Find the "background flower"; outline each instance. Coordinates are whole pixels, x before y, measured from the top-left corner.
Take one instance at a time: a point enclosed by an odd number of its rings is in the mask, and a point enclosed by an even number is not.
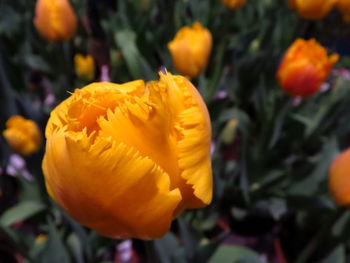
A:
[[[245,0],[222,0],[222,3],[227,7],[233,9],[238,8],[245,4]]]
[[[293,43],[284,56],[277,72],[277,77],[283,90],[290,95],[295,96],[307,97],[313,95],[320,89],[321,85],[326,79],[333,66],[339,58],[337,54],[334,54],[328,57],[327,52],[322,46],[313,39],[309,40],[298,39]]]
[[[348,206],[350,203],[350,193],[349,189],[350,185],[350,175],[349,177],[350,171],[350,150],[346,150],[338,156],[333,162],[330,168],[329,175],[329,187],[332,194],[337,204],[341,206]]]
[[[81,54],[76,54],[74,57],[75,66],[75,70],[78,77],[84,80],[91,81],[93,80],[95,73],[95,65],[92,56],[88,55],[85,56]]]
[[[191,27],[186,26],[180,29],[177,33],[175,37],[172,41],[168,43],[168,49],[170,50],[175,68],[182,74],[188,76],[192,78],[197,76],[205,70],[210,54],[212,46],[212,37],[210,31],[203,27],[199,22],[195,22]]]
[[[37,125],[34,121],[26,119],[21,116],[11,116],[6,123],[6,128],[3,132],[3,135],[13,150],[20,153],[24,155],[28,155],[38,151],[41,144],[41,134],[39,129]]]
[[[34,23],[35,26],[42,36],[43,36],[49,40],[54,41],[61,40],[65,41],[70,39],[75,34],[77,26],[77,20],[74,11],[69,2],[69,0],[38,0],[36,4]]]
[[[348,0],[337,0],[335,4],[335,7],[342,13],[344,21],[349,22],[350,22],[350,1]]]
[[[306,0],[308,1],[302,0],[288,0],[288,2],[291,8],[295,9],[299,14],[301,16],[307,19],[320,19],[324,17],[330,12],[337,0]]]

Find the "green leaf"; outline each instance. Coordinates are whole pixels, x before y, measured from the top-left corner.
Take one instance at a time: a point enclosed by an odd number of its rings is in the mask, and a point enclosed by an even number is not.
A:
[[[134,31],[128,30],[123,30],[115,33],[115,40],[117,44],[121,49],[129,71],[134,79],[147,79],[151,78],[154,74],[147,62],[140,53],[137,47],[136,42],[136,35]]]
[[[345,263],[346,261],[346,256],[345,249],[344,245],[339,245],[331,251],[332,252],[328,254],[326,258],[319,262],[322,263]]]
[[[3,35],[10,36],[19,32],[20,31],[21,23],[21,15],[12,8],[3,4],[1,5],[0,6],[0,13],[2,14],[0,18],[0,35]]]
[[[269,209],[272,216],[275,220],[279,220],[288,210],[288,208],[285,200],[284,199],[272,198],[273,199],[269,200]]]
[[[209,263],[227,262],[234,263],[246,262],[259,263],[266,263],[266,261],[261,259],[259,255],[255,252],[254,251],[244,247],[239,246],[235,246],[223,245],[218,248],[218,249],[210,259],[208,262]]]
[[[69,254],[67,250],[64,245],[62,238],[56,227],[51,219],[49,219],[48,222],[48,238],[47,245],[45,249],[40,255],[38,259],[38,263],[71,263],[70,259]]]
[[[208,85],[208,89],[206,94],[204,96],[204,100],[208,103],[212,99],[216,92],[219,86],[220,80],[222,75],[223,65],[222,65],[224,57],[226,45],[226,42],[223,41],[217,48],[216,52],[215,50],[214,69]]]
[[[196,248],[197,250],[198,244],[200,239],[197,234],[191,227],[188,223],[187,221],[182,218],[179,218],[178,221],[180,232],[181,237],[184,243],[186,254],[188,258],[192,258],[194,255]]]
[[[324,144],[321,152],[315,160],[315,167],[311,174],[307,176],[302,180],[291,187],[290,193],[296,195],[313,195],[317,191],[320,184],[322,182],[326,179],[327,173],[330,165],[334,157],[339,153],[338,146],[337,142],[335,138],[331,138],[329,141]]]
[[[74,256],[75,261],[73,262],[80,263],[84,263],[83,252],[82,245],[77,235],[73,233],[72,233],[68,236],[67,241],[67,243],[73,256]]]
[[[291,100],[289,102],[285,104],[285,105],[278,114],[274,123],[274,127],[270,142],[268,148],[271,149],[272,149],[280,137],[283,131],[283,127],[284,123],[285,122],[290,111],[292,105]]]
[[[37,202],[31,201],[23,201],[17,205],[7,210],[0,218],[0,224],[3,226],[9,226],[19,221],[25,220],[42,211],[46,207],[42,204]]]
[[[175,263],[173,262],[181,263],[185,263],[186,261],[184,249],[180,246],[179,242],[173,234],[169,232],[162,238],[158,239],[154,241],[155,247],[155,249],[162,263]]]
[[[205,238],[206,243],[202,245],[197,249],[193,259],[192,262],[207,262],[209,259],[215,252],[222,241],[228,236],[229,232],[227,231],[228,232],[223,232],[216,238],[209,242]]]
[[[40,70],[44,72],[48,72],[50,71],[50,67],[45,61],[42,57],[35,55],[29,54],[24,57],[24,63],[29,67],[35,69]]]
[[[65,213],[63,213],[63,217],[66,222],[70,225],[71,229],[75,234],[74,236],[79,239],[82,251],[85,255],[88,261],[92,259],[92,254],[91,247],[93,242],[88,242],[90,241],[87,234],[85,229],[84,228]]]

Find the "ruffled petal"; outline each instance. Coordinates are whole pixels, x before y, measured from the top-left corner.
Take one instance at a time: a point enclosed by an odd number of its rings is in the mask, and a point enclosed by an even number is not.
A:
[[[51,135],[47,142],[47,151],[43,163],[43,168],[47,185],[56,201],[62,205],[74,219],[106,236],[117,238],[128,238],[133,237],[147,239],[156,238],[164,235],[169,228],[172,220],[174,211],[181,200],[181,194],[178,188],[170,191],[170,183],[169,176],[149,158],[140,156],[139,152],[124,143],[117,143],[110,137],[106,138],[97,136],[92,144],[93,134],[89,136],[85,133],[66,133],[63,128]]]

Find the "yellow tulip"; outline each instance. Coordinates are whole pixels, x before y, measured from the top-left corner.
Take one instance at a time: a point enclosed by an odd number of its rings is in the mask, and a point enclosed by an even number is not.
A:
[[[197,76],[205,70],[208,61],[212,46],[212,37],[210,31],[202,26],[199,22],[195,22],[191,27],[186,26],[179,30],[175,37],[172,41],[168,43],[168,48],[170,51],[174,65],[178,72],[182,74],[192,78]]]
[[[73,9],[70,4],[68,0],[38,0],[36,4],[34,23],[35,26],[42,36],[43,36],[49,40],[54,41],[60,40],[64,41],[68,40],[73,37],[76,31],[77,25],[77,20]]]
[[[39,129],[37,125],[34,121],[26,119],[21,116],[16,115],[9,118],[6,123],[6,128],[3,132],[3,136],[4,136],[6,140],[13,150],[23,155],[29,155],[33,153],[38,151],[41,143],[41,134]]]
[[[350,206],[350,149],[349,149],[339,155],[333,162],[330,168],[329,173],[329,180],[328,182],[330,191],[337,204],[341,206]]]
[[[226,144],[231,144],[234,140],[236,135],[238,123],[238,120],[234,119],[232,119],[228,121],[222,133],[222,141]]]
[[[350,21],[350,0],[337,0],[335,7],[342,13],[344,21],[349,23]]]
[[[245,4],[245,0],[222,0],[222,2],[225,6],[229,8],[234,9],[238,8],[244,5]]]
[[[81,89],[77,89],[72,95],[53,110],[46,128],[46,151],[43,162],[43,169],[49,194],[59,204],[77,221],[108,237],[119,238],[133,238],[151,239],[163,236],[169,229],[172,219],[187,208],[200,208],[210,203],[212,198],[212,182],[210,152],[211,131],[209,116],[205,105],[195,87],[184,77],[160,73],[160,80],[147,83],[139,80],[119,85],[105,82],[91,84]]]
[[[74,58],[75,66],[75,70],[78,77],[84,80],[90,81],[93,80],[95,73],[95,67],[93,58],[90,55],[84,56],[80,54],[76,54]]]
[[[320,19],[324,17],[330,12],[337,0],[288,0],[288,1],[290,8],[294,9],[298,12],[301,17],[308,19]]]
[[[328,57],[327,50],[323,47],[314,39],[307,40],[301,39],[297,39],[288,49],[283,58],[277,72],[277,78],[283,90],[291,96],[295,96],[308,97],[314,95],[319,89],[321,85],[327,78],[334,65],[340,57],[336,54],[329,55]]]

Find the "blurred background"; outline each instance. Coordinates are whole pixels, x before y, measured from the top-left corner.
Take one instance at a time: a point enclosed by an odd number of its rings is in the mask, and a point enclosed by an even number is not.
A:
[[[341,263],[350,262],[350,213],[345,208],[336,206],[328,186],[328,171],[335,157],[350,146],[350,26],[340,5],[321,14],[320,7],[314,7],[317,18],[304,14],[297,1],[271,0],[224,1],[216,0],[74,0],[66,1],[71,8],[65,15],[61,30],[55,33],[49,26],[49,18],[40,18],[51,11],[45,9],[45,0],[0,0],[0,157],[0,263],[22,262],[49,263],[87,262],[120,263],[152,262],[171,263],[200,262],[219,263],[292,263]],[[185,212],[174,220],[170,231],[162,238],[153,241],[108,239],[75,222],[49,197],[45,188],[41,166],[45,147],[44,130],[51,110],[75,90],[95,81],[107,81],[122,83],[138,79],[147,81],[158,79],[157,72],[165,68],[174,74],[189,75],[208,106],[212,123],[212,163],[214,183],[214,200],[207,208]],[[290,95],[276,77],[280,62],[290,46],[297,38],[315,39],[331,54],[338,54],[339,58],[334,67],[330,67],[312,96]],[[174,62],[176,58],[168,46],[180,29],[198,22],[210,32],[212,40],[210,45],[203,40],[204,51],[200,55],[200,70],[192,74],[185,72]],[[16,115],[35,121],[41,132],[40,142],[31,153],[24,152],[12,145],[3,131],[8,128],[7,120]],[[43,7],[41,11],[36,6],[40,1]],[[190,65],[192,59],[189,55],[186,62]]]

